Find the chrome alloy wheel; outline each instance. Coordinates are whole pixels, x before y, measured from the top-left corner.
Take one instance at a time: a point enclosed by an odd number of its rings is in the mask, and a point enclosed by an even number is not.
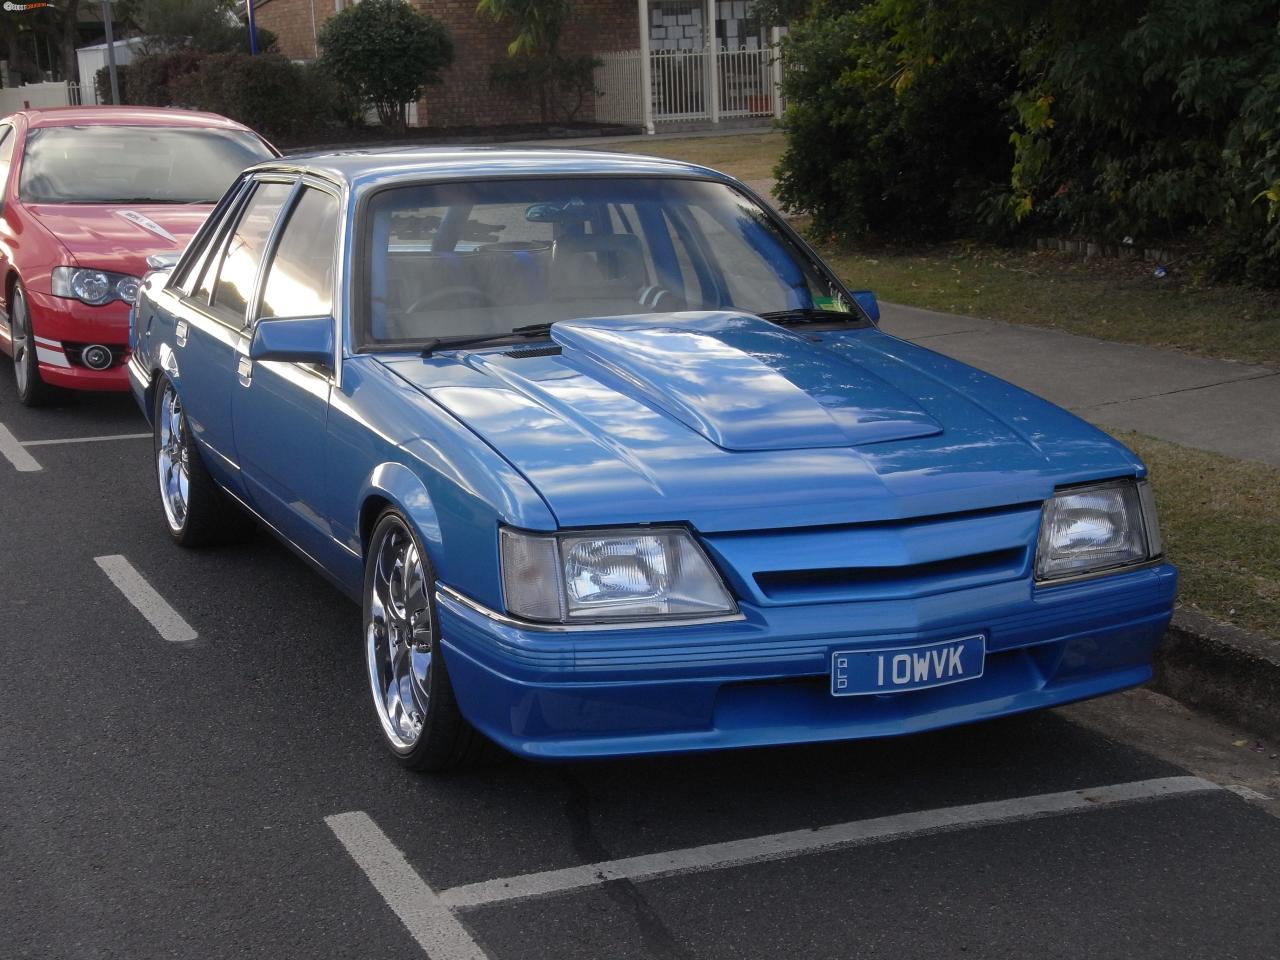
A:
[[[180,399],[171,382],[165,379],[157,414],[157,464],[161,497],[168,523],[175,533],[181,533],[187,521],[190,486],[190,451],[186,439],[186,423]]]
[[[367,663],[374,704],[388,741],[398,754],[411,751],[422,735],[429,705],[433,663],[432,614],[424,571],[416,542],[401,520],[381,525],[382,535],[372,546],[371,560],[375,565],[366,587],[370,594],[367,605],[368,619],[365,630]]]
[[[24,296],[18,295],[12,298],[10,323],[11,349],[17,387],[20,394],[26,394],[28,387],[30,357],[28,355],[34,348]]]

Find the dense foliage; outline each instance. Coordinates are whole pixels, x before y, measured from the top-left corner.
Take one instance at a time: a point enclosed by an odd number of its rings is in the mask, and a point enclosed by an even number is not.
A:
[[[492,84],[520,98],[529,98],[538,105],[540,120],[547,124],[559,115],[569,121],[575,120],[589,96],[595,92],[594,72],[600,61],[589,55],[565,55],[560,48],[561,33],[573,10],[570,0],[478,0],[477,12],[498,22],[512,24],[516,33],[508,46],[508,59],[494,64],[491,74]]]
[[[452,41],[444,25],[438,20],[418,10],[403,0],[365,0],[332,16],[325,24],[318,37],[323,66],[334,78],[376,109],[380,122],[389,128],[403,130],[406,124],[405,105],[419,99],[425,86],[439,81],[441,71],[452,63],[454,54]]]
[[[1115,244],[1127,235],[1141,242],[1194,241],[1214,274],[1280,285],[1280,0],[1143,0],[1119,5],[1110,0],[886,0],[812,0],[788,42],[789,149],[780,168],[783,199],[812,210],[821,230],[844,234],[887,232],[931,236],[1020,229],[1065,233]]]
[[[287,142],[322,134],[326,129],[358,121],[359,106],[346,97],[332,78],[315,64],[297,64],[277,54],[205,53],[182,48],[168,53],[145,55],[118,69],[122,102],[150,106],[178,106],[219,113],[246,124],[270,138]],[[100,92],[110,91],[106,68],[100,69],[96,79]]]

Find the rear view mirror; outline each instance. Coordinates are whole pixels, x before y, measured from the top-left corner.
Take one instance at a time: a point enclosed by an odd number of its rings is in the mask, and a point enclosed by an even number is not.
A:
[[[876,297],[873,291],[865,289],[852,291],[852,296],[859,306],[869,317],[873,321],[879,322],[880,317],[880,311]]]
[[[334,320],[331,316],[317,318],[283,319],[272,318],[259,320],[255,327],[250,349],[250,358],[255,361],[279,361],[317,364],[332,368],[334,363]]]

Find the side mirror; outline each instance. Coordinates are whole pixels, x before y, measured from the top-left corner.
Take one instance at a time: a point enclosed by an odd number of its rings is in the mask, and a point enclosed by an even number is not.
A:
[[[856,302],[872,321],[878,322],[880,318],[880,311],[876,297],[873,291],[865,289],[851,291]]]
[[[269,318],[259,320],[255,327],[250,347],[250,358],[255,361],[277,361],[309,363],[332,367],[334,360],[334,317],[316,317],[312,318],[291,319]]]

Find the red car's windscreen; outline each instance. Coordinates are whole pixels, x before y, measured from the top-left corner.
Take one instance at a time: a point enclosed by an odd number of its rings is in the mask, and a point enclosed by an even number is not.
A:
[[[245,131],[210,128],[140,126],[63,126],[32,129],[27,135],[19,186],[20,198],[29,202],[62,203],[214,203],[244,168],[274,155],[260,137]]]

